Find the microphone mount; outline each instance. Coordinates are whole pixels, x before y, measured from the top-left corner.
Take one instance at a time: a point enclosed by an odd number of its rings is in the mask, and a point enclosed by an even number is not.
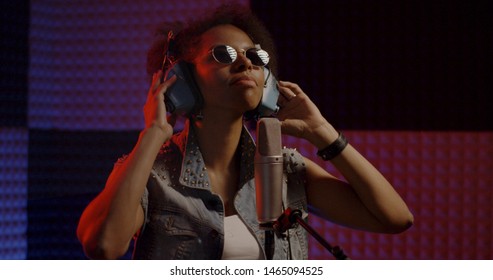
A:
[[[338,260],[350,260],[345,254],[342,249],[338,246],[333,247],[309,225],[303,220],[301,210],[297,209],[293,210],[291,208],[287,208],[284,212],[273,225],[274,230],[279,234],[282,234],[289,229],[295,227],[296,223],[300,225],[310,234],[323,246]]]

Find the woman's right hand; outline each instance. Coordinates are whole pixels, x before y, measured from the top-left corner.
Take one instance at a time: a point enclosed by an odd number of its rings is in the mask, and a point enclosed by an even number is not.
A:
[[[176,81],[177,77],[174,76],[167,80],[162,82],[163,71],[159,69],[159,71],[153,74],[152,81],[150,88],[148,92],[147,100],[143,108],[146,128],[147,129],[154,127],[158,128],[164,132],[169,138],[173,132],[173,125],[175,124],[176,118],[174,115],[170,115],[168,119],[164,99],[164,94],[171,85]]]

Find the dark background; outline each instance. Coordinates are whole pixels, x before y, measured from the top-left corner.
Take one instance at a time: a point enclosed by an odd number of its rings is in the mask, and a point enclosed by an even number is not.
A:
[[[297,82],[319,106],[324,115],[340,130],[386,131],[460,131],[491,132],[493,63],[492,52],[492,5],[490,1],[271,1],[253,0],[250,5],[272,32],[278,45],[280,68],[279,79]],[[138,129],[107,131],[94,129],[68,130],[48,126],[31,126],[27,116],[35,110],[28,110],[30,83],[30,1],[2,1],[0,5],[1,14],[0,76],[0,120],[2,143],[2,192],[0,209],[4,218],[0,221],[5,229],[14,226],[26,227],[27,249],[12,240],[7,229],[2,231],[0,252],[3,258],[53,259],[85,259],[75,235],[75,230],[81,211],[101,189],[116,158],[129,151],[137,139]],[[10,217],[17,214],[12,208],[10,191],[20,180],[22,185],[27,185],[27,193],[15,198],[26,203],[27,223],[11,222]],[[26,142],[25,167],[19,167],[21,176],[26,176],[25,183],[9,170],[12,160],[20,160],[14,149],[22,141]],[[46,5],[46,14],[53,7]]]
[[[277,43],[280,63],[280,79],[295,81],[315,100],[325,115],[344,129],[410,130],[466,130],[485,131],[492,130],[493,126],[490,116],[493,106],[493,44],[493,11],[491,1],[316,1],[312,0],[300,1],[288,0],[284,1],[251,1],[251,7],[266,24],[271,31]],[[27,99],[29,1],[4,2],[2,7],[1,82],[0,107],[1,124],[5,126],[26,125]]]
[[[493,108],[493,52],[492,39],[493,13],[491,1],[341,1],[300,1],[288,0],[283,1],[252,1],[252,8],[266,24],[277,40],[280,64],[280,79],[298,81],[304,90],[317,101],[324,114],[344,129],[405,130],[492,130],[493,124],[489,117]]]

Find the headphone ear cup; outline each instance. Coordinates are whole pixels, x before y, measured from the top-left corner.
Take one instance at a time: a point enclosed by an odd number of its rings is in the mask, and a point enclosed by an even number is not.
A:
[[[250,120],[258,119],[262,117],[269,117],[275,115],[279,111],[279,107],[277,104],[279,93],[277,85],[277,81],[271,72],[269,68],[264,66],[264,87],[262,97],[260,102],[256,109],[249,111],[245,113],[245,119]]]
[[[165,92],[165,103],[167,111],[171,113],[188,116],[198,109],[202,107],[203,101],[202,96],[191,72],[190,65],[185,62],[181,61],[176,63],[170,68],[166,74],[166,80],[174,75],[178,78],[173,85]]]
[[[269,68],[264,66],[264,78],[265,76],[264,89],[262,99],[259,109],[259,113],[261,117],[271,116],[276,114],[280,108],[277,104],[278,99],[280,94],[278,88],[277,81],[272,73]]]

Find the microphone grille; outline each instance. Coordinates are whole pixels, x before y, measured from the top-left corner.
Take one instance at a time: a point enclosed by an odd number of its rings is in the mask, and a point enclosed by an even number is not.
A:
[[[257,123],[257,147],[259,155],[268,156],[277,156],[281,155],[281,132],[280,121],[275,118],[261,118]]]

